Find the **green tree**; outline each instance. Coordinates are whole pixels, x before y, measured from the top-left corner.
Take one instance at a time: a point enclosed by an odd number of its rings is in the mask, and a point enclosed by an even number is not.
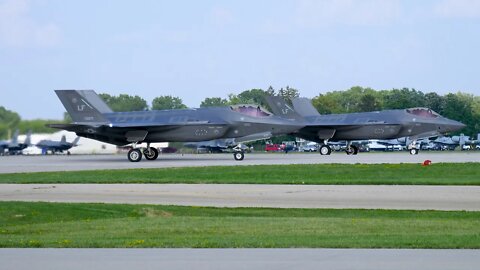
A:
[[[103,93],[99,95],[113,111],[117,112],[126,111],[143,111],[148,109],[147,102],[142,98],[138,96],[132,96],[125,94],[121,94],[118,96],[114,96],[107,94]]]
[[[312,101],[313,106],[315,107],[320,114],[326,114],[341,113],[345,111],[340,107],[340,104],[337,99],[336,96],[330,93],[326,93],[328,94],[321,94],[313,98]]]
[[[372,94],[370,93],[366,93],[360,97],[360,99],[359,103],[357,107],[359,112],[367,112],[376,111],[380,109],[379,102],[376,97]]]
[[[38,119],[34,119],[32,120],[21,120],[17,128],[18,128],[21,134],[27,133],[29,130],[33,133],[53,133],[59,130],[55,129],[45,126],[48,124],[53,123],[57,123],[60,121],[56,120]]]
[[[228,105],[228,101],[219,97],[214,97],[210,98],[205,98],[204,101],[201,102],[200,107],[217,107],[224,106]]]
[[[181,98],[168,95],[169,96],[160,96],[153,99],[152,104],[152,110],[157,110],[176,109],[183,109],[187,108],[187,106],[183,104],[183,102]]]
[[[417,107],[425,107],[425,100],[424,93],[420,91],[414,89],[404,88],[401,89],[393,89],[389,91],[382,91],[384,95],[383,96],[383,104],[385,109],[399,109]]]
[[[286,100],[290,102],[292,100],[290,99],[296,98],[300,96],[299,91],[298,89],[292,88],[288,86],[286,86],[284,90],[284,88],[282,88],[278,91],[278,95],[282,97]]]
[[[382,108],[382,98],[380,93],[370,88],[364,88],[359,86],[355,86],[345,91],[334,91],[325,93],[313,98],[312,102],[313,104],[321,114],[338,113],[342,113],[363,112],[381,110]]]
[[[459,121],[467,125],[464,129],[459,132],[469,135],[474,135],[480,132],[480,128],[479,123],[480,119],[480,115],[476,115],[474,112],[474,95],[459,92],[455,94],[450,93],[445,96],[445,105],[443,113],[445,117]]]
[[[20,116],[15,112],[8,110],[2,106],[0,106],[0,138],[5,139],[12,134],[13,130],[17,127],[21,120]]]
[[[436,112],[440,114],[443,114],[444,109],[445,105],[445,98],[441,96],[434,92],[430,92],[430,93],[425,94],[425,107],[429,108]]]

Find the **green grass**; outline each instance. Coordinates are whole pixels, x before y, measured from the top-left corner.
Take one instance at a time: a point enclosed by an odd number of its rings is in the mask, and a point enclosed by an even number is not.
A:
[[[178,247],[224,248],[229,247],[265,247],[270,248],[295,247],[364,248],[480,248],[480,212],[457,212],[435,211],[297,209],[231,208],[184,207],[174,206],[134,205],[48,203],[13,202],[0,202],[0,247]]]
[[[198,183],[287,184],[360,184],[413,185],[480,185],[480,163],[439,163],[428,166],[422,166],[418,164],[353,164],[281,165],[233,166],[145,169],[80,171],[68,172],[18,173],[12,174],[0,174],[0,183]]]

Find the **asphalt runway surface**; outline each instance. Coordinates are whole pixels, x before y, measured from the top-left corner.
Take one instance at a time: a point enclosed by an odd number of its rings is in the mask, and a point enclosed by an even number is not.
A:
[[[375,249],[0,249],[0,255],[1,269],[18,270],[44,269],[53,270],[82,270],[87,269],[91,270],[162,269],[176,270],[185,269],[189,270],[224,269],[236,270],[241,269],[274,269],[278,270],[289,269],[318,269],[341,270],[347,269],[390,270],[408,270],[412,269],[433,270],[458,270],[477,269],[480,264],[480,250],[467,250]]]
[[[322,156],[317,153],[247,153],[243,161],[235,161],[232,154],[168,154],[160,155],[158,159],[154,161],[143,160],[137,163],[129,162],[125,154],[109,155],[81,155],[31,156],[0,156],[0,173],[36,172],[53,171],[67,171],[111,169],[155,168],[199,166],[233,166],[237,165],[308,164],[342,163],[347,164],[361,163],[365,164],[382,163],[421,163],[425,160],[430,160],[434,163],[447,162],[480,162],[480,151],[472,151],[470,152],[421,152],[417,155],[411,155],[406,152],[400,152],[386,153],[382,152],[368,153],[360,153],[354,156],[348,156],[342,152],[334,153],[329,156]]]
[[[52,184],[2,184],[0,190],[0,201],[36,201],[59,202],[84,202],[143,204],[180,205],[189,206],[238,207],[304,208],[399,209],[426,210],[453,210],[480,211],[480,186],[409,186],[401,185],[397,186],[379,185],[274,185],[230,184]]]

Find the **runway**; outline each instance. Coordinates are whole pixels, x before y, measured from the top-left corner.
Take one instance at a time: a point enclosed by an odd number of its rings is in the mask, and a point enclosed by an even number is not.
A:
[[[455,210],[480,211],[480,186],[411,186],[357,185],[264,185],[220,184],[54,184],[2,184],[0,190],[0,201],[36,201],[59,202],[85,202],[174,205],[225,207],[261,207],[284,208],[303,208],[400,209],[425,210]]]
[[[158,159],[154,161],[143,160],[137,163],[129,162],[124,154],[112,155],[74,155],[68,156],[64,155],[48,156],[0,156],[0,173],[36,172],[55,171],[67,171],[113,169],[156,168],[198,166],[219,166],[289,164],[314,164],[337,163],[351,164],[358,163],[368,164],[379,163],[420,163],[428,159],[434,163],[447,162],[480,162],[480,152],[449,152],[421,152],[417,155],[411,155],[405,152],[386,153],[382,152],[368,153],[360,153],[354,156],[348,156],[344,153],[340,152],[327,156],[322,156],[317,153],[258,153],[246,154],[244,161],[235,161],[232,154],[168,154],[160,155]]]
[[[168,269],[172,270],[187,269],[203,270],[208,269],[229,269],[233,270],[242,269],[321,269],[342,270],[346,269],[393,270],[421,269],[426,270],[458,270],[477,269],[480,264],[480,250],[466,250],[376,249],[0,249],[0,256],[2,269],[18,270],[36,269],[61,270],[65,269],[74,270],[87,269],[91,270],[156,269]]]

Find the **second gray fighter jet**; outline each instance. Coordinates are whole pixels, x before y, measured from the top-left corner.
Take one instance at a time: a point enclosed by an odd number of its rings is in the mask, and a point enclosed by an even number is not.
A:
[[[347,141],[346,153],[350,155],[358,153],[358,148],[350,142],[354,140],[383,139],[393,139],[403,137],[408,137],[412,142],[410,149],[410,154],[417,154],[419,150],[414,147],[418,138],[432,137],[462,129],[465,125],[459,122],[443,117],[437,113],[427,108],[415,108],[369,112],[341,114],[320,115],[308,99],[302,98],[292,99],[293,107],[286,103],[282,97],[266,97],[267,102],[271,108],[273,113],[287,119],[305,123],[305,126],[294,133],[295,136],[322,144],[319,149],[320,154],[325,155],[329,155],[332,150],[327,144],[329,140],[335,141],[339,141],[343,140]]]

